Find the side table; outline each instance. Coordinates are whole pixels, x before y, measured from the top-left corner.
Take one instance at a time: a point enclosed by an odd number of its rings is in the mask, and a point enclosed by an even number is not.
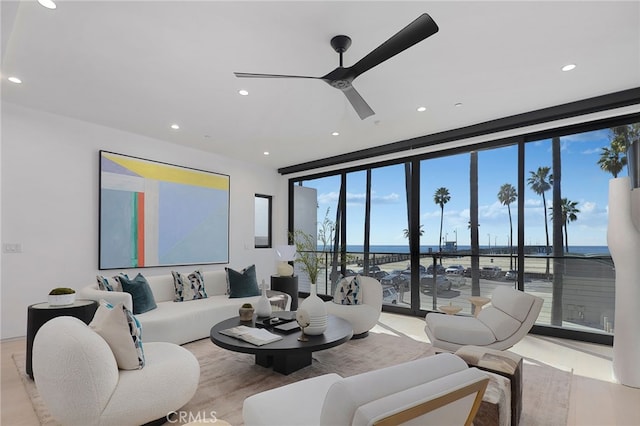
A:
[[[271,289],[289,294],[291,297],[291,304],[290,311],[296,311],[298,307],[298,276],[289,276],[271,275]]]
[[[61,306],[50,306],[48,302],[39,303],[28,306],[26,349],[26,372],[29,377],[33,379],[32,362],[32,349],[35,336],[40,327],[53,318],[60,316],[70,316],[78,318],[87,324],[90,323],[98,307],[98,303],[94,300],[90,300],[78,299],[73,304]]]
[[[468,299],[474,307],[474,312],[473,310],[474,317],[477,317],[480,312],[485,304],[489,303],[491,300],[490,298],[478,296],[473,296],[468,298]]]

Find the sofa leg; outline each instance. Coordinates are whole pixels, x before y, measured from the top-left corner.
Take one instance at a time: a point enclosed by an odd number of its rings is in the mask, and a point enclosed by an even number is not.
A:
[[[367,337],[369,333],[369,331],[365,331],[365,332],[353,335],[352,340],[355,339],[359,339]]]

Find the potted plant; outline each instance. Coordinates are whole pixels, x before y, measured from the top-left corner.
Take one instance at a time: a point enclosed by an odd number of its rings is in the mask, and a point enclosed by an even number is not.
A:
[[[59,306],[70,305],[75,302],[76,293],[74,289],[68,288],[61,288],[55,288],[51,290],[48,296],[48,301],[51,306]]]
[[[325,305],[322,299],[317,296],[316,284],[321,265],[320,258],[317,253],[317,247],[316,242],[312,236],[300,230],[296,230],[291,236],[296,247],[297,253],[296,261],[300,263],[301,270],[306,273],[310,281],[310,295],[302,301],[299,308],[307,313],[310,319],[310,324],[303,332],[308,335],[320,335],[326,330],[327,322],[327,313]]]
[[[254,312],[255,310],[253,306],[249,303],[245,303],[239,308],[239,312],[240,320],[243,321],[251,321],[253,318]]]

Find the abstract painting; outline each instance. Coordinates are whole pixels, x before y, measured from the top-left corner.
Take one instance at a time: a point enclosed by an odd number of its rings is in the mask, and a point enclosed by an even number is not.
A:
[[[148,160],[100,150],[100,166],[99,269],[139,268],[148,267],[216,263],[229,263],[229,201],[230,177],[226,175]]]

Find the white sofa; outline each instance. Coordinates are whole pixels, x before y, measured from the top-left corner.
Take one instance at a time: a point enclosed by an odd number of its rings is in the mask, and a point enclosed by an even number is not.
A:
[[[110,425],[135,426],[164,418],[168,413],[178,410],[192,398],[199,384],[200,366],[195,356],[185,348],[165,342],[144,343],[145,367],[135,370],[119,370],[116,359],[108,343],[97,333],[79,319],[67,316],[51,319],[40,328],[35,338],[33,349],[33,367],[35,383],[41,397],[53,417],[61,424],[68,426]]]
[[[250,303],[255,307],[260,296],[236,298],[231,298],[226,294],[227,288],[226,273],[223,269],[213,271],[202,271],[205,287],[208,297],[204,299],[174,302],[175,293],[174,289],[173,276],[169,273],[165,275],[145,276],[153,294],[157,307],[153,310],[136,315],[142,326],[142,342],[168,342],[178,344],[182,344],[209,337],[211,327],[221,321],[238,315],[238,310],[243,303]],[[121,301],[128,309],[133,310],[132,298],[130,293],[100,290],[97,282],[80,290],[79,297],[98,301],[103,299],[115,305]],[[283,293],[280,295],[287,298],[285,310],[290,310],[291,300],[290,296]]]
[[[489,380],[486,374],[475,368],[469,368],[461,358],[448,352],[345,378],[332,373],[300,381],[250,396],[243,403],[243,418],[245,426],[302,426],[321,425],[334,426],[386,424],[393,425],[405,424],[420,425],[470,425],[476,413]]]

